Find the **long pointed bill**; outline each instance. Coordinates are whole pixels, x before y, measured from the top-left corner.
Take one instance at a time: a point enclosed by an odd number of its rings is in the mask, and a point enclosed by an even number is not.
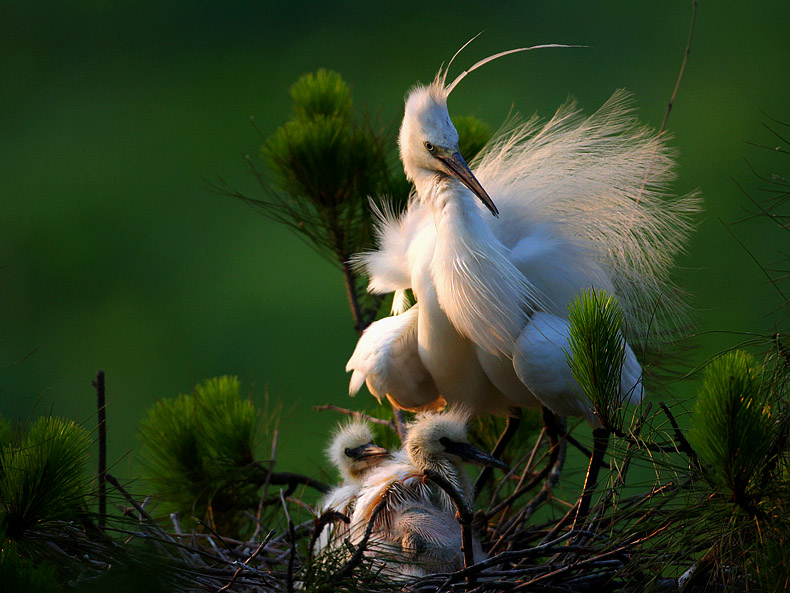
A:
[[[447,172],[460,181],[481,200],[481,201],[492,213],[495,217],[499,217],[499,212],[496,206],[485,190],[473,174],[462,156],[459,152],[455,152],[450,155],[437,155],[437,158],[446,166]]]
[[[507,464],[495,457],[483,451],[477,447],[469,443],[458,442],[443,438],[442,443],[446,451],[456,455],[467,462],[479,465],[484,465],[496,467],[502,469],[507,469]]]
[[[386,448],[379,447],[370,442],[354,448],[346,448],[345,451],[346,456],[358,461],[363,460],[385,457],[389,456],[389,452]]]

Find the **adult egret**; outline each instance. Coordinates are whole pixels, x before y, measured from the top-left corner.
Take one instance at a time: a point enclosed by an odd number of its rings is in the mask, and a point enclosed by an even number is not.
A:
[[[458,135],[446,108],[449,94],[468,72],[510,51],[484,59],[446,86],[446,71],[441,71],[430,85],[417,85],[408,93],[398,142],[404,171],[416,190],[403,216],[381,216],[378,250],[357,257],[370,278],[369,290],[377,293],[413,291],[419,309],[401,324],[417,334],[403,343],[448,403],[463,402],[474,414],[542,404],[558,414],[581,415],[596,428],[601,422],[573,378],[566,361],[569,327],[567,305],[579,292],[594,286],[617,296],[625,315],[626,338],[641,343],[670,334],[682,318],[683,304],[669,278],[674,256],[682,249],[691,228],[690,217],[699,209],[696,195],[670,197],[663,190],[672,178],[673,160],[661,136],[638,124],[632,113],[627,94],[619,90],[595,113],[585,118],[572,103],[562,107],[549,122],[510,122],[485,148],[474,175],[458,150]],[[377,371],[398,364],[389,354],[387,339],[400,339],[392,332],[366,345],[369,360],[381,358],[376,366],[364,367],[350,361],[348,366],[373,382],[383,377],[376,389],[389,395],[396,405],[407,398],[388,392],[387,375]],[[641,368],[631,347],[626,343],[619,398],[636,403],[643,399]],[[358,374],[351,391],[362,384]],[[494,391],[477,387],[490,384]]]
[[[338,427],[326,451],[327,458],[337,469],[341,478],[341,483],[326,494],[319,503],[317,508],[322,514],[328,511],[334,511],[349,517],[352,513],[365,476],[385,460],[391,457],[387,449],[377,446],[373,442],[373,435],[369,424],[361,421],[352,421]],[[318,553],[332,541],[342,539],[348,532],[348,528],[343,524],[335,524],[326,526],[316,541],[314,552]]]
[[[425,478],[426,470],[432,470],[445,479],[468,504],[472,503],[472,487],[463,463],[485,464],[503,468],[505,464],[471,444],[467,436],[468,412],[456,408],[442,412],[426,412],[418,415],[408,427],[403,450],[395,453],[392,460],[381,464],[365,478],[351,521],[351,541],[360,541],[370,521],[374,520],[374,528],[370,546],[374,556],[388,557],[398,560],[399,566],[393,568],[393,574],[407,576],[458,569],[463,566],[461,528],[455,519],[456,507],[450,495]],[[483,552],[477,543],[475,553],[479,559]],[[374,512],[380,504],[384,506],[374,518]]]

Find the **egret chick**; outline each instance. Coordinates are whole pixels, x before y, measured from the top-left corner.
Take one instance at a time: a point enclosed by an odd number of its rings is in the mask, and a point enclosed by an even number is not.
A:
[[[353,512],[356,501],[366,475],[391,456],[388,450],[374,444],[372,431],[368,422],[358,421],[350,421],[337,429],[325,453],[328,459],[337,469],[342,482],[324,496],[317,507],[321,515],[328,511],[337,512],[349,517]],[[324,528],[316,542],[314,552],[318,553],[332,541],[340,539],[348,533],[348,527],[343,523],[335,522]]]
[[[377,507],[383,505],[376,516],[370,550],[381,555],[391,554],[401,565],[393,569],[399,576],[414,576],[423,571],[456,570],[462,566],[461,529],[455,518],[456,506],[445,491],[426,479],[425,472],[430,469],[445,478],[469,505],[472,501],[472,485],[463,463],[482,464],[505,468],[506,464],[471,444],[467,435],[468,413],[459,409],[451,409],[444,412],[427,412],[419,414],[408,428],[403,450],[395,453],[392,460],[382,464],[365,478],[351,522],[351,539],[359,543]],[[477,543],[476,555],[479,559],[483,553]]]

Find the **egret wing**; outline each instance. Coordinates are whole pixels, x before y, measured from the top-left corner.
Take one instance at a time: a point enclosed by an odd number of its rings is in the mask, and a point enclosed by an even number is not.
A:
[[[413,197],[404,212],[399,216],[394,214],[390,208],[380,209],[371,204],[377,219],[375,230],[377,238],[377,249],[353,256],[355,265],[363,269],[369,279],[368,289],[371,293],[380,294],[395,292],[397,296],[393,304],[393,313],[401,313],[407,308],[403,292],[412,287],[412,275],[416,259],[422,254],[424,249],[432,249],[436,234],[431,210]]]
[[[421,409],[439,406],[444,403],[432,378],[419,357],[417,339],[417,327],[420,304],[416,304],[404,313],[383,318],[370,325],[361,336],[353,353],[346,366],[346,372],[353,371],[349,390],[351,395],[357,394],[364,381],[372,394],[380,401],[386,396],[397,406],[404,409]]]

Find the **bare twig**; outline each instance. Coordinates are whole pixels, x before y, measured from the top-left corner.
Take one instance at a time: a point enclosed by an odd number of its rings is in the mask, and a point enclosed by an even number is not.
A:
[[[348,259],[341,256],[340,262],[343,272],[346,289],[355,329],[360,335],[373,320],[363,313],[356,290],[356,275],[351,264]]]
[[[374,417],[358,411],[340,407],[332,404],[312,406],[315,411],[334,411],[351,417],[356,419],[363,420],[376,424],[386,426],[396,433],[398,432],[396,425],[394,422]]]
[[[507,418],[505,428],[500,436],[491,453],[492,456],[498,458],[502,453],[507,445],[516,433],[519,427],[522,413],[520,408],[511,408],[510,412]],[[484,466],[474,484],[473,493],[473,500],[476,500],[481,490],[492,474],[493,468],[490,466]]]
[[[364,536],[356,548],[352,556],[335,575],[335,580],[339,580],[348,576],[360,562],[367,547],[368,542],[373,531],[378,516],[387,505],[389,501],[384,497],[376,506],[372,512],[368,522]],[[320,590],[334,590],[332,587],[328,587]]]
[[[332,509],[328,509],[315,519],[315,526],[309,545],[308,553],[310,558],[312,557],[315,546],[322,532],[329,524],[337,522],[344,522],[347,526],[350,522],[350,518],[341,512]]]
[[[252,554],[236,570],[228,583],[216,591],[217,593],[221,593],[228,590],[232,586],[243,569],[244,566],[248,566],[250,562],[256,558],[264,548],[275,531],[270,531],[266,538],[264,538]]]
[[[676,439],[680,450],[687,455],[692,462],[696,462],[697,458],[697,454],[696,453],[682,432],[673,414],[667,405],[662,400],[659,404],[669,420],[673,428]]]
[[[280,493],[280,498],[285,515],[287,519],[290,538],[290,545],[287,570],[287,579],[286,584],[288,593],[293,593],[294,589],[293,577],[294,573],[294,564],[296,552],[296,542],[294,525],[287,508],[284,491],[281,488]]]
[[[98,457],[98,524],[100,529],[104,529],[106,525],[106,503],[107,499],[106,490],[107,445],[106,405],[105,392],[105,376],[103,371],[99,370],[92,384],[96,391],[97,397],[98,441],[99,452]]]
[[[666,112],[659,131],[659,135],[662,135],[666,127],[670,113],[673,107],[691,50],[691,46],[692,42],[695,25],[697,9],[698,4],[697,0],[692,0],[692,10],[691,21],[689,29],[688,39],[680,69],[672,95],[668,104]]]
[[[550,469],[546,481],[541,489],[518,514],[502,526],[502,519],[497,528],[498,538],[491,550],[492,552],[505,543],[507,539],[520,525],[529,520],[532,515],[548,497],[553,488],[560,479],[566,456],[567,448],[567,442],[563,438],[552,451],[547,465]],[[542,543],[548,542],[548,535]]]
[[[298,485],[304,485],[314,489],[323,494],[329,492],[330,488],[327,484],[306,475],[289,472],[274,472],[269,468],[264,467],[262,463],[255,462],[249,466],[251,471],[248,478],[251,483],[258,484],[263,484],[268,483],[275,486],[280,486],[287,485],[289,489],[286,495],[290,495]]]
[[[439,473],[430,469],[426,469],[424,473],[427,478],[439,486],[452,500],[456,507],[457,511],[456,517],[462,529],[462,552],[464,560],[464,567],[468,568],[475,563],[474,558],[472,529],[473,511],[461,493],[443,476]],[[475,583],[471,574],[467,578],[467,584],[471,586]]]
[[[603,461],[608,445],[610,430],[603,428],[597,428],[593,430],[593,439],[594,441],[593,454],[589,464],[583,487],[583,492],[574,521],[574,527],[583,525],[584,520],[589,510],[592,495],[597,486],[598,473],[603,465]]]
[[[138,513],[141,519],[143,519],[168,541],[175,544],[175,539],[159,527],[157,523],[120,483],[113,475],[106,473],[106,481],[113,485],[135,509]]]

